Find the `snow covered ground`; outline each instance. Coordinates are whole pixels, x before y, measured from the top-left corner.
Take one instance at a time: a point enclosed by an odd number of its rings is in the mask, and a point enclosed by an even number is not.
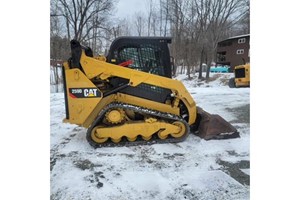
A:
[[[230,122],[239,130],[241,137],[236,139],[206,141],[192,134],[183,143],[173,144],[160,144],[141,146],[93,149],[88,143],[85,138],[86,129],[73,125],[61,123],[65,114],[63,93],[51,93],[51,199],[92,199],[110,200],[145,199],[157,200],[166,199],[172,200],[191,199],[239,199],[243,200],[249,199],[250,187],[249,183],[250,177],[250,125],[249,120],[250,88],[229,88],[225,82],[234,75],[228,73],[211,75],[218,78],[210,83],[199,82],[195,79],[185,81],[185,76],[181,75],[176,78],[182,80],[198,105],[208,112],[218,114]]]

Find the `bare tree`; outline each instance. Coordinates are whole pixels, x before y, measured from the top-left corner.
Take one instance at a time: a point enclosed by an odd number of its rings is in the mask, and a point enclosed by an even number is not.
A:
[[[67,25],[68,29],[67,31],[69,36],[73,36],[72,38],[82,41],[89,37],[90,32],[94,29],[101,28],[101,22],[104,21],[112,9],[113,7],[114,1],[110,0],[84,0],[86,1],[80,0],[56,0],[60,8],[60,12],[65,18]]]
[[[244,9],[242,10],[243,14],[242,18],[241,16],[240,24],[242,28],[242,30],[240,34],[246,34],[250,33],[250,0],[243,0],[242,3],[242,5]]]
[[[171,48],[171,52],[175,59],[175,65],[178,66],[182,60],[186,51],[184,50],[185,46],[183,42],[183,35],[185,20],[185,16],[183,10],[184,6],[183,1],[177,0],[166,0],[165,4],[166,3],[170,3],[165,7],[166,9],[166,15],[170,14],[171,32],[171,33],[173,40]],[[166,33],[166,26],[164,30]]]
[[[66,53],[69,51],[65,49],[67,48],[68,50],[68,46],[66,46],[65,40],[67,38],[62,38],[61,35],[63,35],[63,31],[62,22],[61,18],[62,16],[58,14],[58,7],[56,3],[55,2],[51,2],[50,13],[50,64],[51,68],[50,72],[50,84],[55,86],[55,92],[58,92],[58,85],[61,81],[59,72],[60,72],[58,63],[61,63],[63,59],[67,59]]]
[[[147,26],[147,35],[150,36],[151,28],[151,22],[153,15],[153,11],[154,13],[153,8],[153,2],[152,0],[148,0],[149,2],[149,9],[148,13]]]
[[[132,34],[132,30],[131,25],[133,24],[130,24],[129,20],[126,18],[122,18],[124,19],[121,19],[117,21],[115,26],[118,27],[118,31],[116,35],[115,35],[116,37],[123,36],[130,36]]]
[[[209,22],[207,36],[209,45],[209,49],[208,54],[209,62],[207,68],[206,79],[209,79],[210,65],[212,61],[215,61],[216,57],[216,55],[217,43],[221,40],[227,37],[226,32],[229,29],[238,22],[243,15],[243,12],[242,14],[238,12],[242,5],[240,0],[211,0],[210,7],[210,13],[208,17]]]
[[[142,36],[144,33],[144,29],[145,19],[143,13],[139,12],[136,12],[134,16],[134,25],[135,25],[138,36]]]

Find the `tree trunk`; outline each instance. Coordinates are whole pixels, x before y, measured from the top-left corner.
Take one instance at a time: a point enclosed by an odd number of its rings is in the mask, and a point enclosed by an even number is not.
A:
[[[203,68],[202,64],[203,66],[204,54],[204,48],[202,48],[201,53],[200,59],[199,74],[198,79],[202,79],[203,78],[202,74]]]
[[[207,82],[208,81],[210,76],[210,70],[211,64],[213,60],[212,61],[212,57],[210,54],[209,59],[207,64],[206,77]]]
[[[180,73],[183,74],[185,70],[184,62],[183,64],[182,62],[181,71]]]

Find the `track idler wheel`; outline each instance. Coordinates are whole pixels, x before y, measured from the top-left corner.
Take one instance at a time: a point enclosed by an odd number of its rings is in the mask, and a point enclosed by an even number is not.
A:
[[[179,121],[175,121],[177,122],[173,122],[173,125],[175,125],[179,127],[180,129],[181,130],[177,133],[171,133],[171,137],[172,136],[176,138],[182,137],[186,131],[185,124]]]
[[[108,137],[98,137],[97,134],[97,129],[102,127],[99,126],[97,126],[93,128],[91,133],[91,137],[94,142],[99,143],[103,143],[107,141],[108,139]]]

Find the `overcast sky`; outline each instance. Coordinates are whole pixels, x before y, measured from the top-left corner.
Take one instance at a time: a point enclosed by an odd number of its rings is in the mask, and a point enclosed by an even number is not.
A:
[[[149,4],[149,0],[119,0],[118,5],[117,3],[116,17],[125,18],[128,16],[132,15],[136,12],[142,11],[140,12],[146,12]],[[154,4],[157,0],[153,0]]]

